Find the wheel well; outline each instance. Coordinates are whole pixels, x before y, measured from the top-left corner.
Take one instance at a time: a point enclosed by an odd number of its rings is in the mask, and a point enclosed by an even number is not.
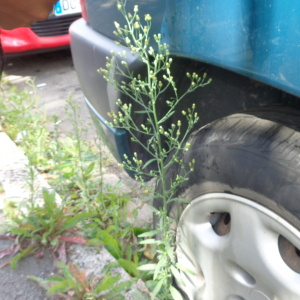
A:
[[[300,98],[286,93],[278,89],[231,71],[205,63],[199,62],[192,59],[174,57],[171,70],[173,76],[176,83],[178,95],[181,95],[189,88],[190,82],[186,75],[187,72],[191,73],[195,72],[200,76],[207,72],[207,78],[212,78],[212,82],[207,86],[198,89],[194,92],[187,95],[176,108],[176,112],[165,126],[172,124],[176,124],[178,120],[182,120],[182,133],[187,126],[182,115],[182,110],[186,110],[195,102],[197,112],[200,118],[194,129],[198,129],[205,125],[223,117],[239,112],[254,114],[261,111],[262,107],[273,107],[274,110],[284,107],[292,107],[300,111]],[[174,94],[170,88],[158,100],[160,104],[158,113],[160,118],[165,114],[168,108],[166,102]],[[129,136],[129,141],[130,149],[132,153],[136,152],[141,154],[143,161],[146,161],[150,159],[140,146],[136,143],[132,143]],[[146,116],[139,114],[136,119],[139,126],[146,123]],[[144,70],[136,70],[136,74],[146,75]],[[139,140],[146,144],[146,137],[141,135]],[[132,102],[133,107],[132,111],[141,110]]]

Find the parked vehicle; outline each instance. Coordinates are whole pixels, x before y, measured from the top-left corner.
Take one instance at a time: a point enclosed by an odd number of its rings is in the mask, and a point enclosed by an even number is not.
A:
[[[152,33],[161,33],[163,42],[167,43],[173,60],[173,72],[179,92],[186,90],[188,82],[183,79],[187,72],[208,73],[213,80],[212,84],[189,95],[178,107],[179,112],[196,102],[200,121],[197,128],[190,138],[191,148],[183,158],[186,163],[196,159],[195,171],[179,190],[177,195],[191,201],[181,216],[181,224],[177,232],[177,260],[194,271],[196,275],[185,279],[186,286],[180,286],[183,295],[188,299],[215,300],[296,300],[300,299],[300,104],[300,20],[300,5],[299,1],[268,0],[256,1],[234,0],[224,1],[190,0],[139,1],[127,0],[128,11],[133,11],[133,5],[139,4],[139,15],[152,14]],[[119,111],[115,103],[119,97],[124,102],[131,100],[118,92],[95,71],[99,68],[105,68],[106,58],[113,49],[115,53],[127,51],[130,69],[139,74],[145,73],[144,66],[125,46],[115,44],[113,20],[124,25],[122,15],[109,0],[82,0],[83,19],[76,21],[71,27],[71,49],[78,77],[94,122],[101,135],[116,158],[121,161],[125,153],[129,158],[136,151],[143,161],[147,161],[147,155],[137,143],[132,143],[126,131],[113,129],[105,124],[108,111]],[[181,171],[175,167],[166,174],[167,178],[175,178]],[[172,116],[174,123],[182,117],[179,113]],[[167,110],[162,101],[161,113]],[[157,199],[153,204],[158,207],[161,203]],[[140,116],[138,122],[145,123],[144,119]],[[141,141],[146,143],[146,138],[141,135]]]
[[[20,53],[27,54],[25,53],[44,52],[69,47],[70,43],[69,28],[72,22],[73,22],[81,17],[81,8],[79,0],[61,0],[54,6],[53,11],[47,20],[37,22],[29,28],[20,28],[10,31],[1,29],[1,37],[3,52],[7,55],[20,55]]]

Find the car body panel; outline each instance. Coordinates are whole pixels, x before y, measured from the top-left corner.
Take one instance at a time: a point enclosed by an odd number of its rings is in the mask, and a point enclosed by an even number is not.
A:
[[[139,15],[152,14],[151,34],[161,33],[163,42],[169,45],[170,53],[173,58],[172,71],[176,76],[178,92],[182,93],[187,87],[185,76],[186,72],[207,73],[213,78],[212,84],[187,96],[183,102],[178,105],[178,112],[173,115],[170,122],[176,123],[182,111],[196,103],[200,120],[195,129],[199,128],[217,119],[237,112],[249,110],[268,105],[294,105],[300,101],[296,96],[300,96],[300,65],[300,42],[299,17],[300,3],[293,1],[286,3],[280,0],[273,1],[267,0],[258,1],[230,0],[225,3],[215,0],[166,0],[160,2],[156,0],[144,0],[137,3],[133,0],[127,0],[127,10],[132,12],[134,4],[139,4]],[[111,57],[110,51],[118,52],[127,51],[130,69],[137,74],[146,75],[137,58],[133,59],[128,48],[121,45],[116,47],[113,21],[124,25],[124,18],[113,1],[87,0],[88,21],[78,20],[71,27],[71,48],[75,66],[83,92],[91,106],[98,115],[98,120],[104,124],[109,111],[119,111],[116,102],[120,97],[125,102],[131,101],[118,92],[95,71],[99,68],[106,68],[106,56]],[[149,161],[147,155],[139,145],[130,141],[128,136],[125,148],[129,147],[131,153],[137,152],[143,161]],[[146,122],[141,114],[136,117],[138,125]],[[163,115],[166,107],[162,104],[158,113]],[[139,142],[145,143],[145,137],[139,136]],[[172,95],[167,92],[164,96],[168,100]],[[116,77],[118,83],[125,78]],[[122,159],[119,154],[115,156],[118,160]],[[112,152],[119,153],[116,147]],[[133,102],[133,112],[136,108]],[[111,143],[115,148],[117,143]]]
[[[141,17],[146,13],[152,14],[153,20],[152,33],[161,32],[163,41],[169,45],[171,54],[187,57],[232,70],[294,94],[300,97],[300,2],[295,0],[288,1],[280,0],[230,0],[223,2],[216,0],[195,0],[137,1],[129,0],[128,5],[128,11],[132,10],[134,4],[139,4]],[[114,38],[113,33],[114,28],[113,21],[118,21],[122,26],[124,19],[113,1],[108,0],[104,1],[92,0],[87,1],[87,5],[90,25],[96,30],[109,37]]]
[[[98,133],[102,140],[116,159],[119,162],[123,161],[124,155],[131,157],[131,155],[127,139],[127,134],[125,130],[121,129],[116,129],[111,127],[106,124],[106,120],[101,116],[98,113],[92,106],[86,98],[85,99],[86,103],[91,115],[94,124]],[[133,174],[133,172],[130,172],[131,177]]]
[[[115,1],[105,0],[94,0],[90,1],[86,1],[89,24],[93,29],[112,39],[115,39],[113,32],[115,30],[114,21],[117,21],[121,26],[125,26],[125,20],[121,13],[117,10]],[[141,17],[147,14],[151,14],[152,18],[152,26],[151,28],[153,33],[157,33],[161,31],[162,22],[164,16],[165,0],[137,0],[128,0],[126,3],[126,7],[128,11],[132,12],[134,5],[139,4],[139,14]]]
[[[18,28],[10,31],[1,29],[1,39],[3,51],[6,55],[15,55],[49,51],[69,47],[70,43],[69,28],[72,22],[73,22],[81,17],[80,12],[75,14],[71,14],[59,16],[52,15],[46,20],[37,22],[29,28]]]
[[[181,55],[190,57],[232,70],[276,87],[299,96],[300,92],[300,1],[268,0],[229,0],[224,2],[218,1],[201,1],[167,0],[162,30],[163,41],[170,45],[170,52],[177,55]]]
[[[6,54],[14,54],[22,52],[26,52],[42,50],[47,49],[55,49],[69,46],[70,42],[70,38],[69,35],[65,35],[56,37],[39,37],[29,28],[19,28],[11,31],[1,30],[1,35],[3,51]]]
[[[125,47],[121,46],[121,48],[114,43],[114,41],[100,34],[92,29],[83,19],[80,19],[73,23],[70,29],[71,41],[71,48],[74,64],[82,90],[85,96],[85,100],[90,111],[94,123],[96,127],[97,131],[117,160],[121,162],[125,154],[131,156],[127,138],[127,134],[125,130],[117,130],[111,127],[106,124],[107,116],[108,111],[117,111],[116,99],[120,98],[121,94],[115,90],[113,86],[109,84],[97,73],[97,69],[101,67],[104,68],[106,63],[106,57],[111,55],[110,50],[118,50],[127,51],[128,65],[139,65],[140,63],[137,58],[132,56],[129,50]]]

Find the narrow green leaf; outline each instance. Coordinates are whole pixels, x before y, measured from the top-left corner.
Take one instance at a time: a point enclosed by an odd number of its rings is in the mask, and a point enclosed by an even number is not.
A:
[[[157,284],[152,293],[151,300],[154,300],[156,296],[161,289],[162,285],[164,281],[164,279],[161,279]]]
[[[134,262],[126,260],[122,258],[118,260],[119,264],[123,267],[126,272],[130,274],[130,275],[138,278],[139,276],[139,270],[137,268],[136,264]]]
[[[57,235],[77,225],[80,220],[83,220],[91,218],[96,215],[94,214],[96,213],[81,213],[75,216],[70,217],[69,219],[60,230],[57,231],[56,234]]]
[[[58,282],[62,282],[64,279],[61,277],[57,276],[53,276],[51,277],[46,279],[46,281],[53,282],[53,281]]]
[[[189,204],[191,202],[183,198],[171,198],[173,199],[169,199],[167,202],[167,203],[176,202],[180,202]]]
[[[149,160],[143,165],[142,169],[144,169],[150,164],[155,161],[158,161],[156,160],[158,159],[154,158]]]
[[[143,265],[137,268],[138,270],[143,271],[155,270],[155,269],[157,265],[158,264],[145,264],[147,265]]]
[[[102,230],[98,230],[97,233],[99,239],[103,241],[107,249],[117,260],[123,257],[120,249],[118,241],[113,238],[108,232]]]
[[[119,180],[114,187],[114,191],[117,192],[118,192],[121,185],[123,181],[121,180]]]
[[[143,228],[138,227],[134,227],[133,229],[135,237],[136,236],[138,236],[143,233],[148,232],[148,230]]]
[[[120,299],[124,299],[124,297],[122,298],[115,298],[121,294],[119,293],[121,293],[130,289],[132,285],[132,282],[128,281],[127,281],[125,282],[120,283],[113,288],[110,292],[105,295],[105,299],[109,300],[110,299],[115,300]]]
[[[158,124],[162,124],[163,123],[172,116],[175,112],[176,111],[172,111],[172,112],[165,116],[160,120],[159,120]]]
[[[168,241],[165,243],[166,250],[169,257],[172,262],[172,263],[176,263],[175,262],[174,252],[170,245]]]
[[[171,271],[174,276],[178,282],[184,286],[185,286],[185,284],[179,271],[173,266],[171,266]]]
[[[165,264],[165,260],[166,261],[164,257],[162,257],[158,262],[155,269],[153,277],[153,280],[156,280],[159,273],[160,273],[161,269],[161,267]]]
[[[128,234],[129,236],[129,234],[131,231],[131,223],[129,227],[128,225],[124,230],[122,234],[122,238],[126,237]]]
[[[138,242],[141,244],[159,244],[162,242],[154,239],[145,239],[145,240]]]
[[[17,266],[18,262],[23,258],[29,256],[38,250],[36,249],[38,248],[33,247],[35,246],[31,246],[23,250],[20,250],[20,251],[15,257],[10,260],[10,264],[13,271]]]
[[[132,254],[132,248],[129,244],[126,251],[126,255],[128,261],[129,259],[131,262]]]
[[[184,272],[188,273],[192,275],[196,275],[194,272],[182,265],[177,263],[176,266],[176,267]]]
[[[87,167],[87,171],[86,169],[84,176],[86,176],[90,175],[94,168],[95,164],[95,162],[93,162]]]
[[[121,279],[121,275],[119,274],[115,277],[111,277],[111,275],[109,272],[96,287],[95,286],[94,292],[98,294],[99,293],[104,291],[109,290],[113,288],[116,282],[117,282]]]
[[[155,207],[149,205],[145,206],[152,211],[156,213],[159,213],[159,209],[158,211]]]
[[[139,114],[144,114],[150,112],[150,109],[149,111],[145,110],[141,111],[134,111],[134,113]]]
[[[180,293],[172,286],[170,286],[170,292],[174,300],[183,300],[183,299]]]
[[[102,269],[100,274],[105,274],[113,268],[115,268],[119,267],[119,264],[118,264],[114,262],[110,262],[109,264],[105,265]]]
[[[156,230],[152,231],[146,232],[137,236],[140,238],[147,237],[151,237],[156,235],[162,231],[160,230]]]
[[[27,279],[35,281],[41,285],[44,289],[48,290],[51,286],[49,282],[46,281],[48,280],[42,280],[44,279],[33,276],[27,276]]]
[[[134,253],[134,261],[137,267],[138,267],[139,263],[139,257],[138,256],[139,250],[136,250]]]
[[[153,196],[149,196],[145,198],[141,201],[142,203],[147,202],[154,199],[163,198],[161,196],[157,196],[151,195]]]
[[[63,281],[61,282],[59,282],[50,288],[47,292],[47,294],[51,295],[55,295],[60,293],[64,293],[68,291],[70,287],[68,283],[69,282]]]

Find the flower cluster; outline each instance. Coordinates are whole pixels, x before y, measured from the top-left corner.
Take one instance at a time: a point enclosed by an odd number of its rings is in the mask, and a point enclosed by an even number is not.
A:
[[[147,13],[144,18],[146,23],[142,24],[139,14],[139,7],[135,5],[132,14],[125,11],[125,0],[120,0],[117,5],[118,10],[124,15],[127,24],[123,28],[116,21],[114,35],[128,48],[118,53],[111,52],[111,58],[106,57],[106,68],[100,68],[98,71],[108,83],[113,84],[116,90],[125,95],[127,100],[124,104],[120,99],[116,102],[119,111],[107,113],[112,120],[106,124],[113,127],[125,129],[131,136],[131,140],[136,143],[152,157],[147,161],[141,160],[135,152],[132,158],[125,154],[121,166],[135,174],[135,179],[140,182],[145,194],[149,194],[149,190],[144,183],[145,178],[156,178],[163,188],[162,194],[156,191],[154,195],[147,197],[147,201],[159,198],[163,198],[163,206],[161,210],[151,207],[160,220],[158,229],[153,232],[161,234],[163,240],[148,239],[143,242],[157,245],[157,256],[159,260],[154,273],[154,280],[157,280],[164,291],[165,295],[175,293],[171,283],[171,274],[179,274],[176,268],[175,256],[171,246],[174,241],[174,234],[171,233],[170,228],[172,221],[168,216],[167,205],[174,201],[186,202],[185,199],[173,199],[176,191],[184,181],[188,180],[189,174],[195,170],[195,159],[187,163],[182,157],[192,146],[187,137],[199,119],[195,104],[181,112],[181,120],[171,121],[177,106],[187,94],[210,83],[212,79],[208,79],[205,72],[202,77],[195,73],[187,73],[187,80],[191,80],[188,88],[183,94],[178,95],[176,84],[177,80],[172,76],[172,69],[173,59],[170,54],[167,44],[163,42],[161,34],[154,35],[152,43],[149,35],[152,17]],[[144,77],[131,71],[127,58],[129,52],[143,62],[147,73]],[[175,164],[179,171],[175,178],[167,179],[165,175],[167,170]],[[164,99],[164,93],[167,89],[173,91],[173,96],[168,99]],[[138,114],[143,114],[144,123],[136,122]],[[161,118],[158,112],[163,107],[167,110]],[[146,138],[146,143],[142,143],[139,137],[142,133]],[[122,80],[115,80],[116,76]],[[171,298],[162,296],[163,299]],[[160,291],[157,287],[156,293]],[[155,294],[151,296],[155,298]]]

